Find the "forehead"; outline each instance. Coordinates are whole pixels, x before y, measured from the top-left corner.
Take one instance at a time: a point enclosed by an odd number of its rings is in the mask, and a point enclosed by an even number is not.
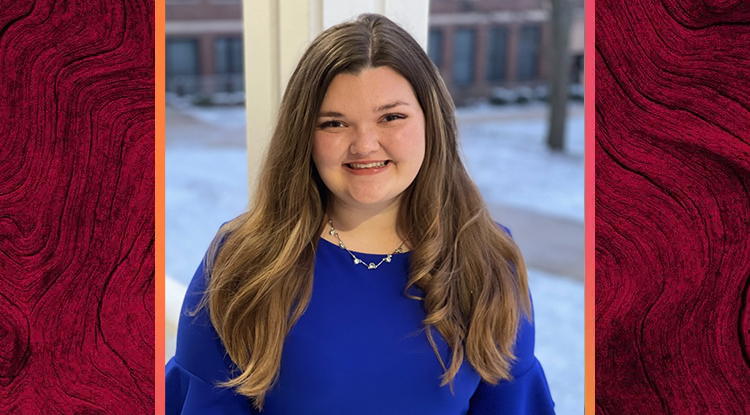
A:
[[[356,74],[342,73],[334,77],[325,94],[321,110],[331,110],[343,108],[331,108],[335,106],[343,106],[355,108],[366,107],[373,111],[385,104],[397,101],[402,101],[410,105],[415,105],[417,100],[410,82],[390,67],[379,67],[377,68],[367,68]]]

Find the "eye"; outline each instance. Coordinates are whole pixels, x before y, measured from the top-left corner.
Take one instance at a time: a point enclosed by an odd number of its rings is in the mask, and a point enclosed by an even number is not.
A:
[[[405,115],[401,114],[388,114],[384,116],[384,120],[388,122],[391,122],[400,119],[405,119],[406,117]]]
[[[321,124],[319,126],[320,129],[331,128],[339,128],[343,126],[343,125],[340,121],[332,120],[333,121],[328,121]]]

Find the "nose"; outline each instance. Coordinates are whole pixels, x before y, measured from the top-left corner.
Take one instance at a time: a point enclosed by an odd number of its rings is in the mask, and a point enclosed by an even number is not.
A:
[[[351,154],[358,157],[363,157],[378,151],[380,147],[380,139],[377,131],[374,128],[360,127],[353,132],[349,149]]]

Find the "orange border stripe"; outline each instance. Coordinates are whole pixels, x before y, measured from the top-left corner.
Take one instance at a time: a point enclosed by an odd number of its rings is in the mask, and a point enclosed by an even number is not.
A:
[[[584,105],[585,111],[585,383],[584,407],[586,415],[595,415],[595,409],[595,65],[595,0],[585,0],[585,41],[584,48],[585,56],[584,75],[585,101]]]
[[[155,180],[156,203],[155,210],[155,250],[156,254],[155,263],[155,331],[155,414],[165,414],[165,408],[165,268],[165,125],[165,11],[164,0],[155,0],[155,125]]]

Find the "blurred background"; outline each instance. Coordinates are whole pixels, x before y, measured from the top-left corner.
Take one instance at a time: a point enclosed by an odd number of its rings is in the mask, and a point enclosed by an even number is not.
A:
[[[537,339],[536,355],[544,366],[558,414],[580,414],[583,410],[584,388],[584,163],[583,70],[584,30],[583,0],[443,0],[393,1],[291,0],[287,2],[236,0],[166,0],[166,340],[166,359],[174,355],[176,324],[185,290],[219,226],[246,210],[255,174],[285,82],[308,42],[324,29],[364,12],[379,12],[402,24],[423,46],[439,70],[456,103],[461,143],[466,164],[497,221],[510,228],[527,262],[535,310]]]

